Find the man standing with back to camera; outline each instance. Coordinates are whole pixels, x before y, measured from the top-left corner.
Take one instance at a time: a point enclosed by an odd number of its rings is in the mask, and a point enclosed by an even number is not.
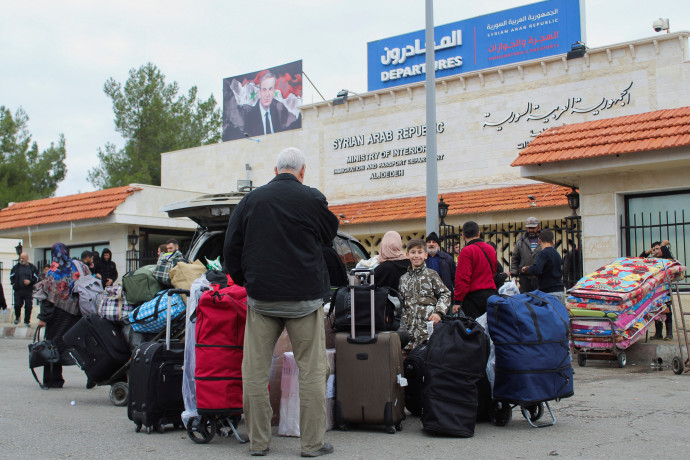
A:
[[[272,409],[269,402],[268,383],[274,345],[283,329],[287,329],[299,369],[301,457],[314,457],[332,453],[334,446],[324,441],[326,424],[326,400],[325,387],[329,372],[325,343],[323,302],[325,269],[322,247],[330,246],[337,233],[338,220],[328,208],[326,198],[316,189],[303,185],[306,167],[304,153],[290,146],[280,152],[274,169],[275,177],[267,184],[252,191],[241,200],[230,217],[223,251],[225,268],[236,284],[246,286],[248,307],[242,368],[244,409],[250,441],[250,455],[263,457],[270,450]]]

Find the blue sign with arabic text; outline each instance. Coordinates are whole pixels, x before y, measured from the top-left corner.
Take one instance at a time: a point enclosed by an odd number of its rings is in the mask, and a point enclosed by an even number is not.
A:
[[[437,78],[530,60],[568,52],[574,42],[583,41],[581,0],[547,0],[545,1],[435,27],[435,65]],[[413,32],[368,43],[368,90],[371,91],[425,80],[426,55],[425,30]]]

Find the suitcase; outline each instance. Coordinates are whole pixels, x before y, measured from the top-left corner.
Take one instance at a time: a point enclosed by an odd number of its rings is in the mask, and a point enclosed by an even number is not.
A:
[[[138,346],[132,354],[129,379],[129,393],[128,416],[136,425],[135,431],[139,432],[143,426],[149,434],[154,428],[160,433],[164,432],[166,424],[172,424],[177,428],[182,426],[181,414],[184,409],[182,390],[184,355],[184,344],[178,341],[170,341],[171,327],[170,315],[167,315],[166,338],[155,342],[145,342]],[[184,293],[189,295],[189,291],[169,289],[169,295]]]
[[[369,336],[356,337],[354,314],[350,315],[352,319],[350,333],[338,332],[335,339],[336,355],[336,397],[334,413],[334,424],[342,429],[348,424],[384,425],[390,434],[402,429],[402,421],[405,417],[404,408],[404,389],[405,381],[403,377],[401,345],[399,335],[395,332],[383,332],[375,333],[374,324],[374,291],[372,288],[370,303],[371,316]],[[374,285],[373,269],[353,269],[350,274],[351,298],[355,299],[354,292],[354,281],[357,276],[362,284]],[[355,309],[354,301],[350,308]]]
[[[241,414],[243,403],[242,380],[242,367],[244,335],[247,311],[246,298],[246,289],[236,285],[218,290],[208,290],[202,294],[196,309],[195,380],[196,388],[197,408],[199,415],[226,415]]]
[[[131,352],[124,337],[117,326],[95,314],[81,318],[73,327],[64,334],[64,343],[71,348],[70,354],[79,366],[86,374],[90,385],[102,382],[107,380],[130,359]]]
[[[479,398],[478,389],[480,382],[486,375],[486,367],[489,355],[489,344],[483,328],[472,318],[445,317],[442,322],[435,324],[433,333],[429,339],[425,363],[421,421],[425,430],[438,433],[468,438],[473,436],[478,413]]]

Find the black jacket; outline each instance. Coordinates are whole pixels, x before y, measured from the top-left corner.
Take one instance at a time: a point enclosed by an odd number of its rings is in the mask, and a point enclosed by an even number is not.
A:
[[[298,301],[322,298],[326,268],[323,253],[323,247],[332,245],[338,229],[338,219],[328,208],[325,196],[316,189],[301,184],[293,174],[283,173],[276,176],[267,184],[251,192],[241,200],[230,217],[223,250],[225,268],[235,283],[246,287],[248,296],[262,301]]]
[[[115,262],[112,261],[112,253],[106,249],[102,252],[105,254],[106,252],[110,254],[110,260],[106,261],[102,258],[96,263],[94,263],[94,275],[97,274],[101,275],[101,279],[104,286],[107,279],[112,279],[114,284],[118,277],[118,273]]]
[[[378,288],[380,286],[389,287],[399,291],[399,281],[402,275],[407,272],[408,267],[411,265],[409,259],[404,259],[400,260],[392,260],[384,261],[375,268],[374,275],[375,284]]]
[[[439,274],[445,286],[450,290],[452,295],[454,291],[455,279],[456,265],[453,256],[443,251],[439,250],[437,253],[436,257],[439,257]]]
[[[30,283],[28,286],[23,284],[19,278],[19,269],[20,263],[16,263],[11,270],[10,275],[10,282],[12,286],[15,291],[24,289],[29,290],[33,290],[33,286],[39,281],[38,270],[33,264],[29,263],[28,267],[31,273],[30,279]]]

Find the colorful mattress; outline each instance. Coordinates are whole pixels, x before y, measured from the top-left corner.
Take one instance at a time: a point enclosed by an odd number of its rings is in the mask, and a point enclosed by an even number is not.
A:
[[[642,300],[659,286],[669,281],[677,281],[683,279],[684,266],[673,260],[652,258],[619,258],[613,262],[582,278],[568,291],[569,295],[567,303],[570,307],[583,308],[583,304],[588,304],[585,309],[594,309],[616,311],[621,311]]]

